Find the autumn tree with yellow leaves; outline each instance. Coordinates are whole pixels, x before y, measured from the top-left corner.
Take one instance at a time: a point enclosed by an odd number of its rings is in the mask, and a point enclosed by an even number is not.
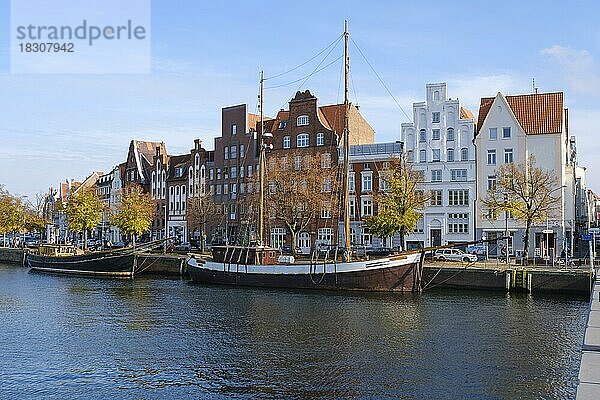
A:
[[[155,204],[148,193],[144,193],[142,187],[138,185],[131,185],[124,188],[120,195],[120,201],[115,210],[111,218],[111,222],[125,233],[132,235],[133,245],[135,247],[137,237],[149,229],[153,218],[155,208]]]

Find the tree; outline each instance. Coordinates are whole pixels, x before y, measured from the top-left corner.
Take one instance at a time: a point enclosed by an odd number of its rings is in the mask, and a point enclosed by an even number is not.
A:
[[[422,175],[412,169],[411,165],[404,156],[391,162],[388,170],[382,172],[381,181],[386,189],[374,195],[377,212],[374,216],[365,218],[365,222],[369,226],[370,232],[380,237],[388,237],[396,234],[400,235],[402,249],[405,249],[405,236],[415,230],[417,223],[422,216],[425,205],[426,197],[419,187],[423,180]]]
[[[6,234],[10,232],[15,233],[23,228],[23,204],[21,199],[10,194],[2,187],[0,187],[0,233],[3,234],[3,245],[6,246]]]
[[[76,232],[82,232],[84,236],[84,249],[87,249],[87,232],[97,226],[100,220],[104,204],[98,197],[94,190],[81,188],[81,190],[74,192],[69,198],[65,207],[69,228]]]
[[[216,223],[221,218],[220,211],[221,207],[215,203],[212,193],[199,191],[196,196],[187,199],[186,218],[189,232],[199,231],[201,234],[201,252],[204,252],[205,248],[207,226]]]
[[[124,232],[132,235],[134,248],[136,243],[136,237],[149,229],[154,215],[155,205],[149,194],[145,193],[140,185],[131,185],[124,188],[120,195],[120,201],[111,219],[113,224],[118,227]]]
[[[554,172],[544,170],[536,166],[535,158],[532,154],[525,163],[516,164],[512,163],[502,165],[496,171],[496,183],[487,192],[487,196],[483,203],[488,211],[488,218],[495,219],[500,211],[510,212],[515,219],[525,224],[524,247],[524,260],[528,258],[529,248],[529,239],[531,226],[535,223],[541,223],[551,217],[553,213],[560,208],[560,197],[551,195],[559,188],[557,178]]]
[[[297,235],[305,229],[321,215],[331,218],[332,224],[337,225],[338,199],[332,194],[336,191],[333,186],[336,181],[337,166],[332,165],[330,153],[318,153],[313,155],[291,152],[287,156],[270,158],[267,181],[265,191],[266,207],[270,219],[284,223],[291,236],[291,248],[294,255],[296,251]]]

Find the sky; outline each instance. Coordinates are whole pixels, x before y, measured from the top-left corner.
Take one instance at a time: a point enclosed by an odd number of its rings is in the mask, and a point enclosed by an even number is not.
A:
[[[400,125],[412,116],[412,102],[423,101],[427,82],[448,82],[448,95],[477,114],[480,98],[497,94],[531,94],[533,77],[540,92],[565,91],[565,105],[570,111],[569,132],[577,138],[580,164],[588,167],[588,186],[600,192],[600,141],[596,139],[596,121],[600,120],[600,29],[596,23],[600,8],[599,2],[517,1],[488,2],[446,1],[409,2],[389,1],[216,2],[189,0],[153,0],[151,4],[151,72],[147,74],[11,74],[9,46],[10,0],[0,0],[0,183],[13,194],[33,196],[68,178],[83,179],[93,171],[107,171],[125,159],[130,139],[164,141],[170,154],[186,153],[198,137],[209,150],[213,148],[213,138],[220,133],[221,107],[247,102],[250,111],[256,111],[260,69],[270,78],[306,61],[335,41],[343,31],[343,20],[349,20],[351,69],[350,100],[360,105],[362,114],[375,129],[377,142],[399,140]],[[265,115],[274,115],[299,90],[310,89],[322,105],[343,100],[340,82],[342,47],[339,42],[321,66],[330,66],[306,79],[327,53],[282,77],[266,80]],[[360,53],[359,48],[393,96],[389,94]]]

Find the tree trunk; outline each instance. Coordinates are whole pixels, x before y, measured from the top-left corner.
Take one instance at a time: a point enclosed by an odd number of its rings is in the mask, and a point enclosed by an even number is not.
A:
[[[405,236],[405,229],[403,228],[401,228],[399,232],[400,237],[401,251],[406,251]]]
[[[135,250],[136,244],[136,235],[134,234],[133,233],[132,238],[133,247]]]
[[[84,229],[83,235],[84,245],[83,247],[84,251],[87,251],[87,229]]]
[[[292,236],[291,251],[292,255],[294,255],[296,254],[297,244],[297,238],[298,232],[292,231],[291,232]]]
[[[205,227],[203,223],[201,230],[201,240],[200,249],[201,253],[204,253],[205,249]]]
[[[523,261],[523,265],[527,265],[528,256],[529,250],[529,240],[531,224],[531,221],[526,221],[526,226],[524,238],[524,246]]]

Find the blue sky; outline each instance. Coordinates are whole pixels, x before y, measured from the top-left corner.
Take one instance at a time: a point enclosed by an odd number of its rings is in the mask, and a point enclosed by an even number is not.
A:
[[[596,121],[600,119],[600,31],[595,20],[600,8],[596,1],[569,3],[554,1],[451,2],[445,1],[413,2],[320,1],[284,2],[214,2],[153,0],[152,5],[152,73],[144,75],[11,75],[8,51],[9,0],[0,0],[0,181],[13,193],[32,195],[67,178],[81,179],[94,170],[107,170],[124,159],[130,139],[164,140],[170,153],[186,152],[199,137],[209,149],[213,138],[220,131],[220,108],[231,104],[248,103],[250,110],[256,110],[259,70],[264,68],[266,77],[278,74],[307,60],[341,35],[344,18],[349,20],[351,37],[361,48],[408,115],[412,114],[412,102],[423,100],[426,82],[448,81],[448,95],[476,113],[480,96],[529,93],[533,76],[540,91],[565,91],[566,106],[570,108],[570,130],[578,139],[580,162],[587,166],[590,187],[600,190],[600,163],[595,156],[600,150],[600,141],[596,140]],[[376,141],[397,141],[401,123],[408,120],[355,49],[351,46],[352,81],[351,100],[360,104],[363,114],[376,130]],[[299,89],[311,89],[323,104],[340,101],[340,61],[316,75],[300,88],[298,83],[265,91],[265,112],[272,116]],[[320,59],[284,77],[268,81],[266,86],[284,84],[309,74]],[[341,55],[342,47],[338,45],[328,60]]]

